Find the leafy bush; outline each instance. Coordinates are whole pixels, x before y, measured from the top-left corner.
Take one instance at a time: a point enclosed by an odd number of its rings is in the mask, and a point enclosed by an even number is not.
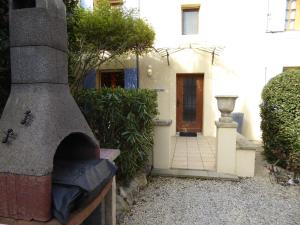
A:
[[[70,70],[70,82],[71,90],[75,91],[82,88],[83,86],[84,79],[88,71],[97,69],[104,63],[120,55],[132,53],[141,55],[141,54],[149,52],[152,48],[155,37],[155,33],[148,23],[135,15],[134,11],[121,7],[111,7],[111,4],[109,0],[101,0],[96,3],[93,11],[81,9],[74,11],[76,25],[73,23],[72,35],[76,38],[77,43],[76,48],[70,48],[69,54]]]
[[[153,144],[153,137],[154,125],[153,121],[157,114],[157,96],[155,92],[141,89],[127,90],[119,88],[115,89],[105,88],[98,90],[83,90],[76,93],[75,98],[85,116],[95,135],[99,141],[102,148],[116,148],[121,150],[121,154],[116,162],[119,168],[119,177],[123,179],[127,180],[135,175],[137,171],[143,168],[149,159],[149,154],[152,150]]]
[[[262,136],[264,145],[264,152],[267,160],[272,161],[279,159],[281,160],[281,165],[286,167],[299,174],[300,160],[300,71],[289,70],[270,80],[263,90],[262,97],[263,102],[260,107],[262,120],[261,127],[263,134]]]

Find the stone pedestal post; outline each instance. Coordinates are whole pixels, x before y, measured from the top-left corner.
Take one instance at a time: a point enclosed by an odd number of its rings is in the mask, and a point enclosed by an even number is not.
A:
[[[217,172],[224,173],[235,174],[236,156],[236,137],[237,123],[233,122],[220,122],[218,121],[214,124],[216,124],[217,130],[217,147],[216,145],[217,153]]]
[[[172,120],[156,120],[155,123],[154,137],[153,158],[153,167],[156,169],[169,169],[170,167],[171,151],[171,128]]]

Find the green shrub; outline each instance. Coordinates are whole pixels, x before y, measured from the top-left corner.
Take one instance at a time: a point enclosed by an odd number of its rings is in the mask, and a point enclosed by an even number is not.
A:
[[[293,170],[297,172],[295,168],[299,168],[300,146],[300,71],[288,70],[270,80],[263,90],[262,97],[263,102],[260,107],[261,109],[261,115],[262,121],[261,123],[262,135],[264,146],[264,152],[267,160],[272,161],[279,159],[281,160],[281,165]]]
[[[109,0],[102,0],[100,1],[95,1],[94,9],[92,11],[82,9],[78,10],[74,10],[73,17],[74,18],[73,29],[69,29],[69,38],[71,33],[75,38],[71,40],[76,40],[72,48],[69,48],[70,76],[69,82],[72,92],[77,90],[82,89],[85,78],[88,71],[97,69],[104,63],[124,54],[136,54],[141,55],[153,50],[152,46],[155,38],[155,32],[147,22],[141,18],[137,17],[135,11],[127,9],[123,7],[111,7],[111,4]]]
[[[143,168],[149,159],[149,154],[152,150],[153,146],[153,139],[154,125],[153,121],[157,114],[157,96],[155,92],[149,90],[137,89],[132,90],[103,88],[98,90],[83,90],[76,93],[75,98],[93,131],[100,143],[101,148],[116,148],[121,150],[121,154],[116,162],[119,168],[119,172],[118,176],[126,181],[135,175],[137,171]]]

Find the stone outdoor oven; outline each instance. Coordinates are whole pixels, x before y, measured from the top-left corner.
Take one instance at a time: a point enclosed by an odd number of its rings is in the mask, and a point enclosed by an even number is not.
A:
[[[99,158],[99,147],[92,132],[70,93],[68,83],[66,15],[65,5],[62,0],[10,0],[10,27],[11,65],[12,80],[11,93],[0,121],[1,140],[0,145],[0,217],[7,217],[17,219],[48,221],[51,217],[51,176],[56,151],[64,139],[68,142],[73,138],[77,140],[80,139],[80,134],[84,135],[82,139],[86,136],[95,141],[97,148],[91,153],[95,158]],[[73,152],[69,149],[70,153],[61,154],[64,158],[67,154],[80,155],[80,153]]]

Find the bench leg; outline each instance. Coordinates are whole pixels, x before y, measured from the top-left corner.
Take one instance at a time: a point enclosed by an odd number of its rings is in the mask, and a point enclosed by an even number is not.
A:
[[[113,179],[112,186],[111,190],[108,193],[105,198],[104,204],[105,210],[103,210],[105,213],[105,225],[116,225],[116,181],[115,176]]]

